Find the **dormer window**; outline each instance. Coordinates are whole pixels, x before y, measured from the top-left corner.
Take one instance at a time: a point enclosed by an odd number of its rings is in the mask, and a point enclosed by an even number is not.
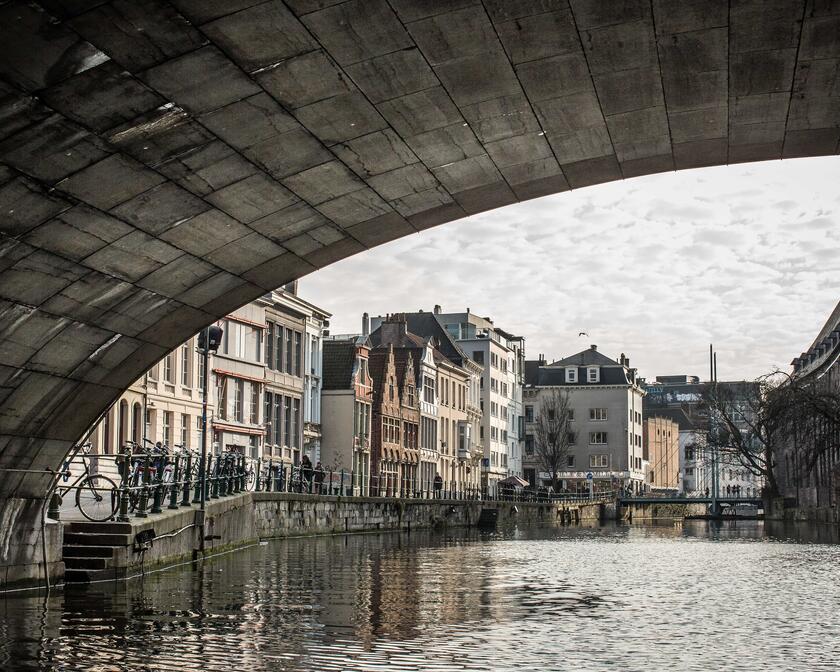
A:
[[[569,367],[565,369],[566,376],[564,381],[567,383],[577,383],[577,367]]]
[[[587,382],[592,383],[596,383],[600,382],[599,367],[587,367]]]

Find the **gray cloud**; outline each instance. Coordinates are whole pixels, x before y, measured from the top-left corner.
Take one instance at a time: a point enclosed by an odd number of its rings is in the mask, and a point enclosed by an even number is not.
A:
[[[445,310],[471,310],[494,318],[500,326],[526,336],[529,357],[544,353],[553,359],[596,343],[610,357],[625,352],[646,377],[678,372],[705,375],[708,342],[717,344],[721,376],[752,378],[774,366],[786,366],[792,357],[807,347],[840,297],[840,226],[836,186],[840,181],[840,161],[836,156],[668,173],[588,188],[498,209],[401,239],[335,264],[301,280],[301,295],[333,312],[332,333],[357,331],[361,314],[426,309],[441,303]],[[577,338],[580,330],[589,331],[591,338]]]

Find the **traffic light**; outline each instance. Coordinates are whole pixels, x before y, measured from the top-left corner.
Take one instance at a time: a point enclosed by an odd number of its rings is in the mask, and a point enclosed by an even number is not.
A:
[[[215,325],[213,325],[203,330],[198,335],[197,344],[198,350],[203,352],[207,349],[208,337],[209,335],[209,351],[216,352],[220,346],[223,333],[223,329]]]

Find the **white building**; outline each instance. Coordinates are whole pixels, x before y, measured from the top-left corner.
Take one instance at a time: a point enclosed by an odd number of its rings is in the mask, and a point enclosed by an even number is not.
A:
[[[615,361],[597,351],[597,346],[593,345],[588,349],[550,364],[542,359],[528,363],[525,394],[526,446],[526,479],[535,484],[548,476],[541,473],[532,449],[535,440],[532,422],[538,418],[542,395],[557,388],[569,394],[573,429],[566,467],[559,475],[565,490],[588,492],[588,474],[592,474],[595,491],[621,488],[644,492],[648,465],[644,457],[643,430],[643,399],[645,393],[636,372],[623,355]]]

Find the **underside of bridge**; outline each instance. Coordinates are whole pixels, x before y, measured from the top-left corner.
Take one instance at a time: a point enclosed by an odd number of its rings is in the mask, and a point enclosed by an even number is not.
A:
[[[376,245],[423,229],[518,201],[631,176],[710,165],[837,153],[840,123],[840,3],[835,0],[349,0],[44,0],[0,3],[0,468],[55,469],[71,445],[120,392],[160,357],[208,323],[278,285]],[[49,478],[0,470],[0,585],[6,568],[34,561],[14,542],[18,532],[32,528]]]

